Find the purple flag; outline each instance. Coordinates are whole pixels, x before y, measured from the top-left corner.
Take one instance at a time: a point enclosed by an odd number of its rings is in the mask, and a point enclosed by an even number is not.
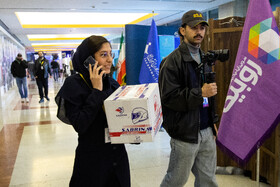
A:
[[[236,59],[229,88],[224,107],[217,140],[218,146],[240,164],[245,164],[275,128],[280,120],[280,68],[279,31],[270,5],[269,0],[250,0],[246,18]]]

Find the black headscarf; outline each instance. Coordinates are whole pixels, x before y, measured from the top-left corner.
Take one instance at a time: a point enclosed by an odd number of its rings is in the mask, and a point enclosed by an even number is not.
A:
[[[97,36],[93,35],[83,40],[83,41],[78,47],[72,59],[72,63],[75,71],[79,72],[84,78],[89,86],[91,87],[91,83],[89,75],[89,70],[84,66],[84,62],[89,56],[93,56],[94,58],[94,54],[101,49],[103,43],[109,43],[107,39],[101,36]],[[74,95],[83,95],[87,93],[88,92],[87,90],[79,89],[81,86],[79,81],[75,81],[73,80],[81,79],[80,75],[72,75],[66,79],[63,85],[55,98],[56,104],[57,102],[58,108],[57,117],[64,122],[68,124],[70,124],[69,120],[68,119],[65,114],[65,110],[64,103],[65,105],[65,100],[71,101],[72,103],[79,102],[74,100],[73,101]],[[106,87],[108,81],[109,81],[107,76],[103,81],[104,87]],[[114,87],[118,87],[118,83],[114,83]]]
[[[84,66],[84,62],[89,56],[93,56],[94,58],[94,55],[101,47],[103,43],[109,43],[109,41],[105,38],[101,36],[97,36],[93,35],[84,40],[78,47],[72,59],[73,66],[74,70],[80,73],[88,80],[89,80],[89,73],[88,69]]]

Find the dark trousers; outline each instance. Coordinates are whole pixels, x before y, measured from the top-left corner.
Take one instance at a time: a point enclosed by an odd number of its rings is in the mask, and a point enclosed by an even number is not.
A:
[[[37,78],[36,81],[38,87],[39,93],[41,99],[45,97],[43,96],[48,97],[48,78],[41,78],[43,79]],[[44,89],[44,94],[43,91],[43,87]]]

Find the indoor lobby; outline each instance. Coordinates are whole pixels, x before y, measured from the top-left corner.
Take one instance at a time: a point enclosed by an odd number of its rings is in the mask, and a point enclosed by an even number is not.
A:
[[[219,89],[216,101],[217,107],[222,114],[229,86],[234,68],[235,58],[238,52],[246,17],[249,2],[257,0],[94,0],[84,0],[80,1],[68,0],[53,1],[37,0],[0,0],[0,173],[0,187],[68,187],[72,175],[76,148],[78,144],[78,135],[72,126],[64,123],[57,118],[58,107],[55,102],[55,98],[66,78],[61,72],[57,82],[51,76],[48,80],[49,101],[45,100],[41,103],[36,81],[27,78],[29,102],[23,102],[17,88],[16,80],[11,73],[11,65],[19,52],[27,62],[35,62],[38,56],[38,51],[43,51],[50,63],[58,55],[59,66],[56,70],[71,75],[75,69],[70,69],[70,62],[74,52],[84,39],[92,35],[104,36],[111,44],[113,63],[114,67],[119,67],[120,61],[124,63],[124,70],[126,85],[134,85],[139,84],[139,76],[141,67],[146,58],[142,54],[146,54],[151,43],[147,38],[155,20],[159,46],[161,56],[159,62],[179,46],[181,41],[178,30],[181,26],[181,19],[186,11],[197,9],[203,13],[198,16],[205,17],[209,24],[201,48],[204,52],[222,49],[229,49],[231,58],[225,63],[218,62],[215,66],[216,80]],[[253,145],[260,150],[260,162],[257,162],[256,153],[248,163],[248,168],[232,167],[237,165],[229,155],[218,149],[217,154],[218,162],[216,172],[216,179],[219,187],[280,187],[280,129],[279,124],[272,136],[273,140],[264,142],[261,147],[258,142]],[[162,127],[151,142],[145,142],[138,144],[125,144],[128,155],[130,170],[131,187],[159,187],[166,173],[170,157],[170,137]],[[267,31],[265,37],[273,36],[265,46],[275,47],[271,54],[277,57],[277,68],[271,68],[275,73],[271,90],[279,89],[280,49],[279,31],[280,27],[280,0],[258,0],[260,2],[267,2],[267,7],[257,6],[262,9],[269,7],[269,12],[275,19],[270,27],[266,25],[268,18],[248,28],[259,28],[258,32],[252,31],[253,35],[258,39],[261,23]],[[269,79],[273,74],[267,71],[261,75],[260,69],[255,68],[251,76],[243,78],[248,80],[241,82],[247,95],[255,85],[245,90],[245,86],[264,77],[265,73]],[[278,104],[276,110],[266,110],[266,112],[279,111],[279,91],[275,94],[276,100],[269,98],[266,87],[260,92],[267,97],[257,97],[252,103],[257,104],[262,111],[270,107],[261,105],[260,98],[264,98]],[[248,38],[245,52],[251,52],[250,57],[256,55],[258,40],[252,46]],[[184,187],[194,187],[195,177],[192,173]],[[240,94],[240,98],[235,101],[254,108],[252,104],[244,104],[245,95],[239,93],[233,96]],[[241,117],[242,123],[249,112],[244,107],[244,112],[237,110]],[[244,64],[242,60],[236,70],[234,76],[240,71]],[[243,126],[251,135],[254,128]],[[252,13],[258,15],[265,11],[256,11],[253,6]],[[273,59],[266,52],[264,56],[267,61]],[[261,139],[266,136],[268,131],[258,130],[263,132]],[[241,150],[239,146],[229,141],[237,150]],[[261,117],[262,112],[257,112],[256,116]],[[117,79],[117,68],[113,78]],[[256,125],[255,119],[249,125]],[[259,85],[269,85],[263,82]],[[260,164],[260,171],[256,170]],[[250,152],[256,151],[248,148]],[[154,68],[159,70],[159,65]],[[262,66],[268,66],[263,62]],[[256,173],[260,174],[258,179]],[[230,132],[229,134],[239,134]]]

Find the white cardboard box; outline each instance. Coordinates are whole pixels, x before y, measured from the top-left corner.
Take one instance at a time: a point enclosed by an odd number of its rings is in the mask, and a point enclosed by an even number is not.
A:
[[[157,83],[152,83],[148,84],[133,85],[123,86],[119,88],[105,100],[104,104],[107,118],[111,143],[133,143],[148,142],[152,142],[160,127],[162,123],[163,118],[158,85]]]

